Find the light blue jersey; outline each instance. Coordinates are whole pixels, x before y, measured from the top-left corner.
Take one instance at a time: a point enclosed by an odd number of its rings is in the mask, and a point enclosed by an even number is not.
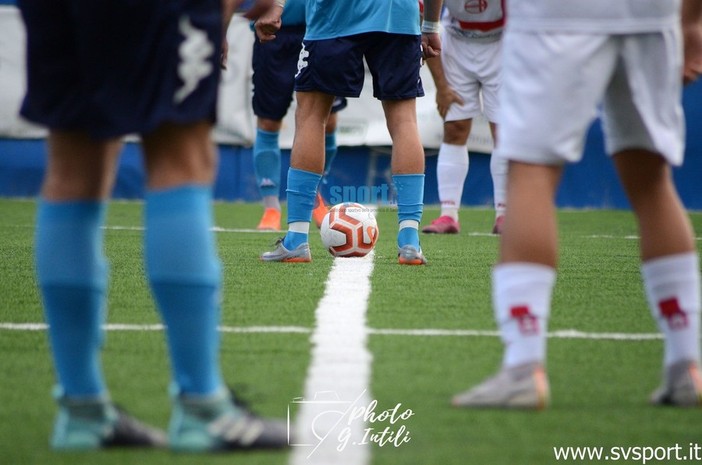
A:
[[[283,26],[288,26],[305,25],[305,6],[306,0],[287,0],[281,19]]]
[[[306,0],[307,10],[306,14],[307,24],[305,40],[321,40],[370,32],[382,32],[398,34],[420,35],[419,16],[419,5],[417,0]]]

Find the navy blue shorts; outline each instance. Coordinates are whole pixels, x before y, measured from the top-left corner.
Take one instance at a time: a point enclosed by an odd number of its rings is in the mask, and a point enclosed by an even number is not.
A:
[[[282,120],[287,113],[294,95],[295,78],[298,68],[299,55],[305,31],[305,26],[283,26],[276,35],[276,40],[263,44],[256,40],[254,41],[252,61],[253,75],[252,79],[253,87],[252,107],[254,113],[257,117],[278,121]],[[340,97],[335,99],[331,112],[336,112],[346,107],[347,103],[346,98]]]
[[[19,0],[19,5],[27,30],[27,92],[20,111],[25,118],[53,129],[85,131],[97,138],[107,138],[132,133],[149,133],[164,122],[186,123],[204,120],[215,121],[222,32],[221,0]]]
[[[420,36],[373,32],[338,38],[303,42],[304,47],[300,54],[301,66],[296,77],[295,91],[317,91],[344,97],[358,97],[362,90],[365,76],[364,56],[373,79],[373,96],[381,100],[403,100],[424,96],[420,75],[421,59],[421,40]]]

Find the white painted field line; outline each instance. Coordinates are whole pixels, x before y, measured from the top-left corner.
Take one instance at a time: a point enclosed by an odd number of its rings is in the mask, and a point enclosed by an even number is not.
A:
[[[295,333],[308,334],[312,332],[311,328],[296,326],[243,326],[239,327],[221,326],[217,329],[224,333],[278,333],[291,334]],[[125,331],[144,332],[161,331],[165,328],[163,324],[127,324],[113,323],[104,325],[103,328],[108,331]],[[23,331],[43,331],[47,329],[47,324],[43,323],[0,323],[0,330]]]
[[[303,399],[295,399],[299,407],[293,430],[296,436],[290,441],[293,449],[290,459],[290,465],[364,465],[370,463],[370,448],[368,444],[361,445],[366,423],[360,419],[353,420],[351,414],[357,407],[368,406],[371,401],[369,390],[371,372],[372,356],[367,347],[368,331],[366,324],[366,312],[371,291],[370,279],[373,268],[374,252],[363,258],[336,258],[327,279],[325,292],[316,309],[316,326],[311,338],[313,345],[310,364],[307,375]],[[344,443],[339,440],[342,435],[348,439]]]
[[[499,332],[490,330],[452,329],[417,329],[367,328],[367,333],[371,335],[393,336],[426,337],[499,337]],[[566,329],[551,332],[547,335],[551,338],[570,339],[615,340],[634,341],[663,339],[659,333],[627,333],[605,332],[586,332],[574,329]],[[294,326],[220,326],[219,331],[225,333],[254,333],[305,334],[312,333],[312,329],[308,327]],[[103,327],[108,331],[161,331],[164,327],[160,324],[141,325],[137,324],[108,324]],[[0,330],[15,331],[44,331],[48,326],[44,323],[0,323]]]
[[[499,337],[499,332],[490,330],[448,329],[369,329],[370,334],[375,335],[419,336],[460,337]],[[662,339],[662,335],[655,333],[633,333],[585,332],[573,329],[553,331],[548,333],[548,338],[565,339],[582,339],[605,340],[628,340],[632,341]]]
[[[236,228],[223,228],[215,226],[210,229],[214,232],[237,233],[245,233],[266,234],[277,233],[279,234],[283,231],[264,231],[256,229]],[[124,231],[144,231],[144,226],[117,226],[104,226],[101,228],[107,230]]]
[[[266,234],[281,234],[285,231],[263,231],[255,229],[245,228],[224,228],[216,226],[212,228],[212,232],[229,233]],[[639,240],[639,236],[635,235],[617,235],[597,234],[595,235],[589,235],[579,236],[588,239],[624,240]],[[104,230],[144,231],[144,226],[124,226],[117,225],[113,226],[103,226]],[[481,231],[467,232],[461,233],[471,237],[496,237],[494,234]],[[33,224],[16,224],[14,225],[2,225],[5,227],[28,228],[27,229],[35,228]],[[702,236],[693,237],[695,241],[702,241]]]

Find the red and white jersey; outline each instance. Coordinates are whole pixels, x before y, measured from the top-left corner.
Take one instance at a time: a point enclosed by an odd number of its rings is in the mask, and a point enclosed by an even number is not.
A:
[[[610,33],[618,34],[627,33],[653,32],[675,26],[679,20],[680,0],[508,0],[507,6],[510,16],[509,25],[510,29],[534,32],[552,31],[557,32]]]
[[[463,37],[470,38],[500,38],[505,22],[505,0],[444,0],[445,9],[442,18],[442,24],[449,31]]]

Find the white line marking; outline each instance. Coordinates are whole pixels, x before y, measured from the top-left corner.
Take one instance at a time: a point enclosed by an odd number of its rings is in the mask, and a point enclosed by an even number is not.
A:
[[[499,337],[499,332],[490,330],[448,329],[394,329],[390,328],[380,329],[367,328],[367,333],[371,335],[423,337]],[[547,335],[551,338],[570,339],[613,340],[630,341],[658,340],[663,338],[660,333],[619,333],[597,332],[586,332],[574,329],[552,331]],[[269,334],[273,333],[284,334],[310,334],[313,330],[307,327],[293,326],[246,326],[240,327],[220,326],[219,331],[225,333],[231,333],[248,334],[252,333]],[[135,324],[108,324],[103,327],[108,331],[162,331],[164,327],[160,324],[141,325]],[[0,323],[0,330],[17,331],[44,331],[48,326],[44,323]]]
[[[369,329],[370,334],[375,335],[419,336],[462,337],[500,337],[499,331],[489,330],[480,330],[458,329],[454,330],[446,329]],[[657,333],[611,333],[585,332],[574,329],[568,329],[553,331],[548,333],[548,338],[565,339],[582,339],[605,340],[623,340],[634,341],[663,339],[662,335]]]
[[[586,238],[595,239],[613,239],[634,240],[638,240],[641,238],[637,235],[626,235],[622,236],[610,235],[597,234],[599,235],[592,235],[586,236]]]
[[[215,226],[210,229],[214,232],[237,233],[245,233],[266,234],[277,233],[281,235],[282,231],[264,231],[256,229],[236,228],[224,228]],[[144,231],[144,226],[103,226],[102,229],[106,230],[125,231]]]
[[[294,427],[295,435],[290,444],[294,446],[290,459],[291,465],[327,465],[341,462],[345,465],[362,465],[370,463],[370,449],[368,444],[361,445],[366,424],[361,418],[352,419],[356,408],[370,405],[371,400],[369,392],[372,356],[367,347],[368,331],[366,324],[366,312],[371,291],[370,279],[373,268],[374,252],[362,258],[336,258],[327,279],[325,292],[316,309],[316,327],[311,337],[313,347],[305,387],[304,398],[294,400],[300,405]],[[335,401],[336,405],[318,401]],[[345,436],[348,441],[339,440]]]
[[[217,232],[230,233],[275,234],[281,234],[285,231],[263,231],[255,229],[243,228],[225,228],[214,226],[211,231]],[[571,236],[572,237],[580,237],[588,239],[630,240],[639,240],[639,236],[635,235],[608,235],[599,234],[595,235]],[[123,226],[117,225],[115,226],[103,226],[102,228],[106,230],[113,230],[117,231],[121,230],[130,231],[144,231],[143,226]],[[468,232],[461,233],[471,237],[493,237],[497,238],[497,236],[491,233],[478,231]],[[34,228],[34,224],[16,224],[12,225],[3,225],[3,227],[26,228]],[[702,236],[693,237],[695,241],[702,241]]]

